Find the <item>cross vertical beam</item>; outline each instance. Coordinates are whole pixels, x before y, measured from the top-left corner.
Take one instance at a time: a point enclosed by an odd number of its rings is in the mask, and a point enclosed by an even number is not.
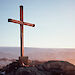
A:
[[[23,33],[23,24],[20,24],[20,43],[21,41],[20,45],[21,55],[23,58],[24,54],[24,41],[22,40],[24,40],[23,36],[24,38]],[[20,6],[20,21],[24,22],[23,21],[23,6]]]

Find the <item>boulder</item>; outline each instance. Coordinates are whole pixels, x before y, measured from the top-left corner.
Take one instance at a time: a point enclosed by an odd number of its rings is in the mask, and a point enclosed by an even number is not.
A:
[[[7,73],[4,75],[75,75],[75,66],[72,64],[66,61],[49,61],[47,62],[43,62],[45,63],[35,65],[33,66],[28,67],[24,66],[26,67],[22,66],[18,66],[20,65],[18,63],[14,63],[13,65],[13,63],[7,67],[5,71]],[[18,65],[17,66],[17,64],[18,64]]]

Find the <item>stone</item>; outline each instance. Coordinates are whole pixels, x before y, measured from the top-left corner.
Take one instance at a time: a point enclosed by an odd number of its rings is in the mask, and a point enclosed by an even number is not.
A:
[[[22,56],[24,57],[19,57],[19,62],[21,66],[24,62],[25,65],[28,65],[28,56]]]
[[[8,72],[4,75],[75,75],[75,66],[72,64],[68,62],[64,61],[50,61],[40,64],[30,67],[27,67],[19,66],[18,61],[17,63],[13,63],[9,65],[8,66],[5,71],[6,72]],[[18,64],[18,65],[17,66],[17,64]],[[16,69],[16,67],[17,67],[17,68]]]

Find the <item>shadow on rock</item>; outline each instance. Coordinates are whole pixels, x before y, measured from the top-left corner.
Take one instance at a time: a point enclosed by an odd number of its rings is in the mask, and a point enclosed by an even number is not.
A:
[[[68,62],[64,61],[50,61],[46,62],[43,62],[45,63],[35,65],[31,67],[25,67],[19,66],[18,62],[14,63],[13,63],[10,65],[6,66],[4,70],[6,74],[4,75],[75,75],[75,66],[72,64]]]

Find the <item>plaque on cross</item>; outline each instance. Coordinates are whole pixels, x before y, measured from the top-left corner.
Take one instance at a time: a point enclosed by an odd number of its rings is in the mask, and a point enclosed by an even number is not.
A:
[[[23,25],[31,26],[34,27],[35,25],[36,24],[26,23],[28,22],[23,22],[23,6],[21,4],[20,9],[20,21],[12,19],[8,19],[8,23],[9,22],[20,24],[20,44],[21,56],[22,58],[24,55],[24,44],[23,31]]]

